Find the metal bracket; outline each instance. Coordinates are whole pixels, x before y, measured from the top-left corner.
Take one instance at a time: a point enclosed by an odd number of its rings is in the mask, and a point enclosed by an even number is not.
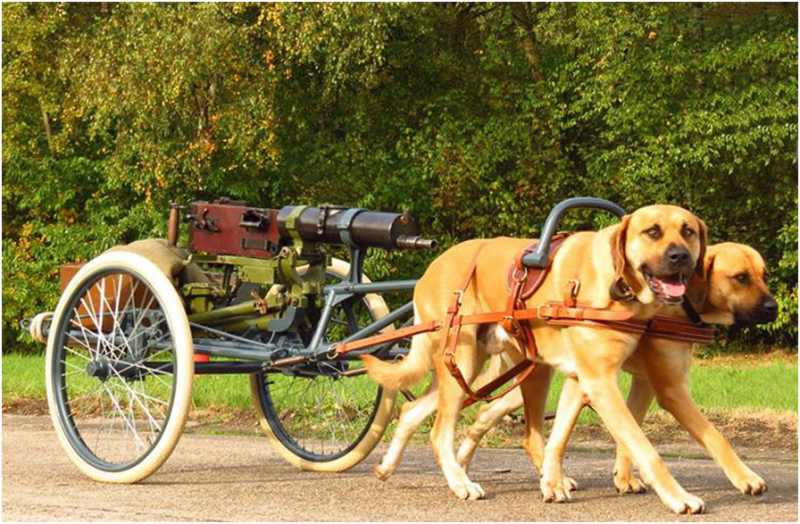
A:
[[[350,227],[354,218],[361,212],[365,210],[361,208],[351,208],[343,213],[338,222],[337,227],[341,239],[343,244],[349,247],[354,248],[358,247],[350,233]]]
[[[294,241],[298,242],[302,242],[302,238],[301,238],[297,229],[297,221],[299,217],[309,206],[305,205],[301,205],[295,207],[291,212],[289,216],[286,221],[286,228]]]
[[[320,212],[318,217],[317,228],[317,234],[321,236],[324,234],[327,220],[331,215],[331,211],[343,210],[348,209],[344,206],[325,204],[320,207]]]
[[[552,209],[547,218],[539,241],[535,250],[523,256],[522,261],[523,265],[536,268],[543,269],[547,267],[549,260],[549,249],[553,235],[556,233],[556,229],[563,215],[567,210],[575,208],[594,208],[604,210],[612,213],[621,218],[626,214],[625,210],[621,207],[613,202],[603,199],[590,197],[575,197],[563,201],[558,204]]]

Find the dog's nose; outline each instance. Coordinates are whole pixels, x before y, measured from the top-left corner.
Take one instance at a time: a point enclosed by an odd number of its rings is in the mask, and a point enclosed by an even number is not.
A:
[[[691,255],[687,249],[680,246],[672,246],[667,249],[666,254],[667,260],[675,267],[680,267],[686,265],[690,262]]]
[[[777,318],[778,308],[778,304],[773,298],[769,298],[763,302],[762,307],[766,314],[771,318]]]

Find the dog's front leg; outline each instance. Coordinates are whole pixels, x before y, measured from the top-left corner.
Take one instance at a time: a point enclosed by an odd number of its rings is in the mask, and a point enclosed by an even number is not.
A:
[[[598,337],[591,328],[575,327],[568,329],[569,350],[574,359],[578,377],[589,400],[618,444],[624,445],[630,452],[634,462],[638,466],[644,481],[653,488],[663,502],[674,512],[680,514],[695,514],[705,511],[704,501],[686,492],[668,471],[662,460],[628,409],[618,386],[618,375],[621,364],[630,354],[638,340],[622,334]]]
[[[734,486],[744,494],[760,495],[768,490],[765,481],[742,462],[726,439],[703,414],[692,398],[689,389],[688,374],[691,358],[691,350],[687,350],[680,355],[654,344],[649,353],[646,361],[647,371],[654,387],[659,404],[673,415],[676,419],[707,451],[724,472]]]
[[[615,485],[620,493],[641,493],[646,491],[646,486],[633,474],[633,464],[629,452],[622,445],[618,445],[613,475]],[[639,374],[633,374],[631,386],[627,401],[627,405],[637,423],[641,426],[654,396],[653,389],[647,377]]]
[[[585,403],[584,395],[578,380],[574,377],[567,377],[562,388],[556,413],[556,417],[544,453],[544,462],[541,470],[540,488],[545,502],[566,502],[570,500],[570,491],[577,489],[577,484],[573,479],[564,476],[562,467],[564,454],[568,441],[578,417]]]

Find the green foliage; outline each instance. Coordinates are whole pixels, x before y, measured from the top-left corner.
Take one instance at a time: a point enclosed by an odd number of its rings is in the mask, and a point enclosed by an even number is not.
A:
[[[795,195],[795,206],[789,211],[788,216],[778,234],[777,243],[778,252],[781,256],[773,272],[774,276],[770,279],[772,290],[776,297],[780,307],[777,321],[759,328],[774,336],[796,339],[798,330],[797,314],[798,310],[798,296],[796,279],[798,272],[798,216],[797,199]]]
[[[550,207],[563,198],[582,194],[609,198],[629,209],[652,203],[675,203],[698,213],[709,225],[712,242],[731,240],[748,243],[764,254],[772,275],[770,283],[782,307],[779,321],[762,328],[727,333],[733,343],[797,345],[797,6],[792,4],[237,4],[12,3],[3,5],[3,346],[25,347],[18,320],[56,305],[58,264],[89,259],[110,245],[164,232],[169,202],[230,196],[266,206],[327,202],[386,210],[409,209],[444,246],[472,237],[535,235]],[[415,277],[434,254],[379,253],[369,259],[367,269],[374,278]],[[598,213],[574,213],[564,228],[600,227],[609,221]]]

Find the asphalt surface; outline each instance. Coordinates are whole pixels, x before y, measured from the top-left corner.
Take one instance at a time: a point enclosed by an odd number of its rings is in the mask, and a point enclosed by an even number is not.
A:
[[[376,481],[371,472],[381,452],[380,448],[359,466],[343,474],[323,474],[298,471],[278,457],[262,438],[186,434],[161,470],[141,484],[124,486],[95,483],[78,472],[60,447],[47,417],[2,415],[2,517],[4,521],[41,520],[84,521],[155,520],[274,521],[278,520],[457,521],[592,521],[605,520],[664,521],[798,521],[798,455],[774,450],[746,462],[768,482],[769,492],[760,498],[745,497],[734,490],[712,461],[704,459],[666,458],[668,467],[686,489],[705,500],[709,513],[691,517],[673,515],[653,494],[618,495],[611,480],[613,457],[608,453],[575,452],[568,454],[564,470],[578,481],[580,489],[569,504],[544,504],[538,492],[536,475],[521,450],[478,450],[471,475],[488,493],[485,501],[462,502],[451,496],[428,447],[410,447],[403,465],[387,483]]]

